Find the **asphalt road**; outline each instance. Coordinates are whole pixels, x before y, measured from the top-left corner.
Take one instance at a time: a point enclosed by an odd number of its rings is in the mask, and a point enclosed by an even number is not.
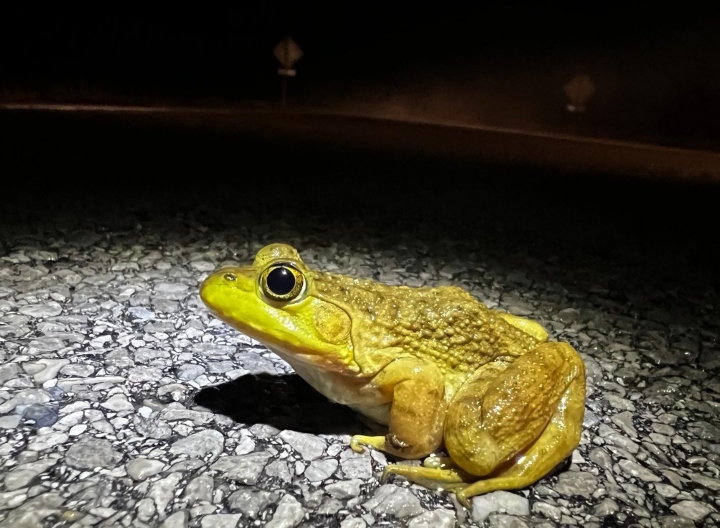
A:
[[[3,104],[0,108],[15,113],[27,112],[108,115],[115,119],[160,123],[185,127],[201,127],[209,130],[226,129],[272,138],[300,139],[328,144],[377,149],[383,151],[431,154],[471,161],[530,164],[538,167],[574,171],[597,171],[645,177],[657,177],[688,181],[720,181],[720,153],[621,141],[595,139],[586,137],[477,126],[459,126],[451,124],[375,118],[304,109],[233,108],[225,109],[92,105],[26,104]]]

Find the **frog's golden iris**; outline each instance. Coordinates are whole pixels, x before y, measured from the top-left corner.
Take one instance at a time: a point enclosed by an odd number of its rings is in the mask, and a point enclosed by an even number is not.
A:
[[[303,291],[305,281],[303,274],[289,263],[282,263],[269,266],[261,273],[260,282],[263,294],[274,301],[281,302],[289,302],[296,299]]]
[[[366,445],[409,460],[426,457],[444,445],[449,457],[428,457],[422,466],[388,464],[383,475],[398,474],[425,486],[452,490],[466,506],[470,497],[495,490],[524,488],[541,478],[572,453],[579,442],[584,412],[585,368],[579,354],[567,343],[547,341],[547,332],[535,322],[488,308],[465,291],[457,287],[419,288],[385,285],[377,282],[310,270],[293,247],[275,243],[260,250],[251,266],[220,269],[203,281],[200,297],[216,316],[265,345],[285,359],[308,383],[331,400],[347,405],[389,428],[387,436],[353,436],[350,447],[361,453]]]

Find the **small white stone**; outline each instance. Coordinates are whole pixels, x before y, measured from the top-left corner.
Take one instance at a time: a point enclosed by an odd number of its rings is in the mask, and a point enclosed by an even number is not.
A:
[[[77,436],[83,434],[87,429],[87,425],[83,424],[79,424],[72,427],[71,428],[68,432],[69,436]]]
[[[129,402],[125,396],[121,394],[115,394],[108,399],[104,402],[100,404],[100,406],[109,410],[117,412],[133,410],[134,409],[133,405]]]

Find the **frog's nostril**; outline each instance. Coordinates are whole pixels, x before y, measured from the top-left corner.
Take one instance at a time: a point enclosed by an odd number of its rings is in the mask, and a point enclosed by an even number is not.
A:
[[[229,273],[227,273],[223,275],[223,278],[227,281],[236,281],[237,278],[235,274]]]

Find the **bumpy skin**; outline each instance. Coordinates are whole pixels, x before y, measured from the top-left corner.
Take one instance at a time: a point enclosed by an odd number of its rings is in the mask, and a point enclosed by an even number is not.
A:
[[[214,314],[238,330],[265,344],[289,363],[310,385],[333,401],[349,406],[389,428],[387,436],[353,436],[350,446],[360,453],[366,445],[403,458],[414,459],[428,456],[444,444],[449,457],[428,457],[423,466],[387,465],[384,476],[397,473],[425,486],[455,490],[459,500],[467,506],[469,497],[496,490],[524,488],[544,476],[571,453],[579,442],[584,411],[585,379],[584,364],[576,351],[566,343],[548,342],[545,330],[537,323],[488,308],[466,292],[456,287],[428,288],[393,287],[376,282],[309,270],[292,247],[278,243],[261,248],[251,266],[220,269],[203,281],[200,296]],[[289,267],[303,287],[292,300],[277,300],[262,277],[279,266]]]

